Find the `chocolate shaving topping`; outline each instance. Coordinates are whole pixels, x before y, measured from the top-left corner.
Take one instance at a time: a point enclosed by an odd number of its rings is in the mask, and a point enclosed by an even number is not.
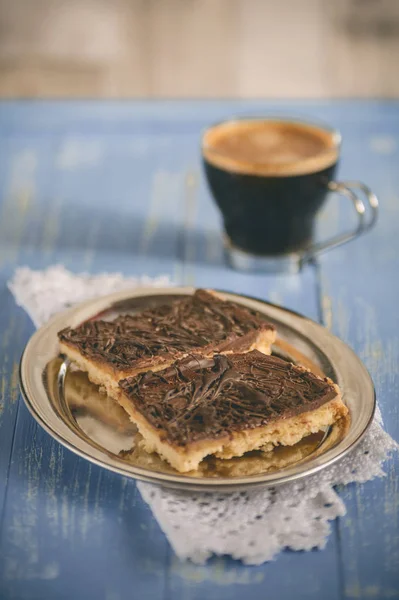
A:
[[[99,320],[87,321],[75,329],[67,328],[58,333],[59,340],[77,348],[82,355],[98,361],[108,363],[119,370],[136,366],[137,361],[169,356],[173,359],[190,352],[211,346],[214,351],[224,351],[227,345],[229,349],[243,350],[250,345],[244,337],[250,335],[255,336],[260,329],[275,329],[272,325],[266,322],[261,314],[228,301],[221,300],[203,290],[197,290],[194,295],[135,315],[124,315],[110,322]]]
[[[261,426],[280,418],[285,418],[315,409],[336,396],[335,388],[328,382],[279,358],[265,355],[256,350],[245,354],[217,355],[212,358],[193,356],[177,362],[168,369],[155,373],[149,372],[120,381],[119,385],[138,411],[157,429],[163,437],[178,445],[183,445],[200,439],[221,437],[234,431]]]

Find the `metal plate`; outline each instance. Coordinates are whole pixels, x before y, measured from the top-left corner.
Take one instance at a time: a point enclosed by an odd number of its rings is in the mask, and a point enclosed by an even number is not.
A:
[[[216,491],[229,491],[252,486],[273,486],[309,475],[339,460],[358,443],[372,420],[375,408],[375,395],[373,383],[364,365],[349,347],[320,325],[296,313],[254,298],[223,292],[225,298],[259,311],[277,326],[278,340],[273,350],[276,354],[308,367],[318,374],[325,374],[339,385],[351,416],[325,432],[310,436],[292,448],[280,448],[268,453],[252,452],[240,458],[225,460],[210,457],[204,460],[198,471],[181,475],[155,455],[148,454],[140,449],[140,436],[123,410],[88,380],[86,375],[63,362],[58,353],[57,332],[68,325],[74,327],[86,320],[97,317],[110,318],[122,313],[136,312],[194,292],[193,288],[177,288],[142,288],[138,290],[121,292],[82,304],[55,317],[31,337],[22,356],[20,368],[20,385],[27,407],[40,425],[58,441],[74,452],[92,462],[126,476],[170,487]]]

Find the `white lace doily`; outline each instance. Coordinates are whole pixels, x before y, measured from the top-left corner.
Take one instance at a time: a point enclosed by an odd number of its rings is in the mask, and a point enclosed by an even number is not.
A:
[[[281,549],[306,550],[325,547],[330,530],[329,521],[345,514],[345,505],[333,488],[338,484],[347,484],[351,482],[364,482],[378,476],[383,476],[382,464],[389,453],[399,446],[383,429],[381,419],[377,416],[363,440],[354,451],[337,464],[298,482],[286,484],[273,489],[264,489],[226,494],[192,493],[169,490],[145,483],[137,484],[144,499],[150,506],[158,522],[178,556],[199,563],[205,562],[212,554],[229,555],[248,564],[259,564],[273,558]],[[40,326],[55,313],[73,304],[89,298],[140,285],[167,285],[171,283],[166,276],[154,280],[147,277],[128,279],[119,274],[103,274],[98,276],[74,275],[61,266],[55,266],[43,271],[33,271],[28,268],[18,269],[9,285],[17,303],[27,311],[36,326]]]

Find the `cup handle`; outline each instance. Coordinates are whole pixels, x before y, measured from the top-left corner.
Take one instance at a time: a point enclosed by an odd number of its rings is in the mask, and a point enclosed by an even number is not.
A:
[[[358,217],[358,222],[357,226],[354,230],[344,233],[339,234],[325,241],[319,242],[314,244],[307,249],[302,256],[301,263],[310,261],[317,256],[326,251],[344,244],[359,236],[369,230],[375,225],[378,215],[378,197],[364,184],[357,181],[351,181],[339,182],[331,181],[328,185],[329,190],[345,196],[352,202]],[[364,203],[353,189],[360,191],[366,199],[369,208],[367,212],[371,213],[368,219],[366,217],[366,209]]]

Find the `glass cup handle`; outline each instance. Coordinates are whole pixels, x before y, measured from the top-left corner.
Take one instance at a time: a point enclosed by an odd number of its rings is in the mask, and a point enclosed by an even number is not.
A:
[[[358,222],[357,226],[354,230],[344,233],[338,234],[328,240],[316,243],[306,250],[301,259],[302,263],[308,262],[318,255],[328,250],[344,244],[348,242],[369,230],[375,225],[378,215],[378,198],[365,184],[355,181],[335,182],[333,181],[328,183],[328,189],[344,196],[351,200],[358,216]],[[367,201],[369,208],[367,212],[371,213],[368,219],[366,217],[366,209],[364,203],[353,189],[360,191]]]

